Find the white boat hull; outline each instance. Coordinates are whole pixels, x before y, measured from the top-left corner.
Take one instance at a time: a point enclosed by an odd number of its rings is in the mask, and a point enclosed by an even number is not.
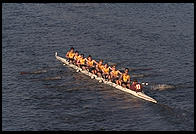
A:
[[[64,58],[58,56],[56,51],[55,55],[56,59],[60,61],[66,65],[78,71],[76,72],[80,72],[86,75],[90,76],[90,77],[102,82],[105,84],[109,85],[123,91],[131,94],[142,99],[155,103],[156,103],[158,102],[154,99],[150,97],[145,94],[143,93],[145,92],[136,92],[132,90],[125,88],[112,82],[110,82],[100,77],[98,77],[95,75],[91,73],[86,70],[83,70],[75,65],[71,64]]]

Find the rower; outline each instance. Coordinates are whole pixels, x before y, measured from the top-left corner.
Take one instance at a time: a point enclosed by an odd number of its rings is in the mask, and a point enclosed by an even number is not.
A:
[[[98,65],[97,63],[95,72],[99,78],[100,77],[102,76],[102,70],[104,66],[103,64],[103,60],[101,60],[103,59],[99,60]]]
[[[68,58],[68,61],[71,63],[73,63],[74,59],[74,54],[75,56],[74,49],[72,46],[70,49],[66,54],[66,58]]]
[[[85,68],[86,70],[86,64],[85,63],[86,59],[84,58],[84,54],[80,54],[80,56],[77,62],[77,65],[84,70]]]
[[[102,69],[102,76],[104,79],[108,79],[109,78],[109,74],[110,68],[107,63],[106,63]]]
[[[116,66],[114,64],[111,69],[113,71],[110,72],[109,81],[113,82],[119,85],[119,74],[123,74],[118,70],[116,70]]]
[[[138,82],[135,78],[134,81],[133,81],[131,86],[130,87],[131,90],[133,90],[137,92],[141,92],[142,91],[142,87],[140,83],[138,83]]]
[[[78,59],[80,58],[79,53],[78,51],[75,51],[74,60],[74,64],[76,65]]]
[[[125,88],[127,88],[127,86],[130,90],[130,75],[128,74],[129,70],[128,68],[125,68],[125,70],[123,74],[121,74],[119,82],[119,84]]]
[[[89,55],[86,61],[87,65],[86,69],[90,72],[94,74],[95,74],[95,69],[96,71],[95,64],[99,64],[94,60],[92,60],[92,56],[90,55]]]

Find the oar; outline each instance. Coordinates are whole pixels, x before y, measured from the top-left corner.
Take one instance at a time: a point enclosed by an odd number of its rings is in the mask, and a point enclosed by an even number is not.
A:
[[[63,78],[60,76],[56,76],[54,77],[49,77],[41,79],[34,79],[31,81],[44,81],[55,80],[59,80]]]
[[[61,66],[62,65],[58,65],[49,67],[44,67],[41,69],[36,71],[28,72],[20,72],[21,75],[26,74],[38,74],[45,73],[49,70],[51,70],[57,67]]]
[[[137,78],[142,78],[146,75],[142,74],[133,74],[130,76]]]
[[[27,72],[20,72],[21,76],[23,74],[38,74],[47,72],[47,70],[37,70],[39,71]]]
[[[152,70],[154,68],[129,68],[130,71],[135,71],[139,70],[144,71]]]
[[[110,66],[117,65],[117,64],[112,62],[108,62],[109,67]]]

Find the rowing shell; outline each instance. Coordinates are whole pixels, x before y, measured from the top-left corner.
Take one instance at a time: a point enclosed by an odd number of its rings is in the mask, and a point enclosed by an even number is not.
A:
[[[155,103],[156,103],[158,102],[154,99],[150,97],[143,93],[145,92],[141,91],[143,92],[136,92],[132,90],[125,88],[112,82],[110,82],[100,77],[96,76],[96,75],[91,73],[86,70],[82,70],[82,69],[73,64],[71,64],[67,61],[68,60],[57,55],[57,51],[55,54],[56,59],[69,66],[70,67],[75,69],[76,70],[78,71],[76,72],[80,72],[91,77],[93,80],[93,78],[99,81],[99,82],[103,82],[103,83],[111,86],[123,91],[131,94],[142,99]]]

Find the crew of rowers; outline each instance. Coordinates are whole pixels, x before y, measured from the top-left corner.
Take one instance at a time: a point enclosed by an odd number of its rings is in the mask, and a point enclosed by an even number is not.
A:
[[[74,52],[74,48],[72,46],[69,51],[66,53],[66,57],[70,63],[71,63],[77,66],[94,74],[107,80],[115,83],[123,87],[133,90],[137,92],[139,92],[143,89],[142,88],[141,84],[136,81],[138,80],[133,80],[135,81],[131,82],[131,78],[129,74],[129,69],[127,68],[125,68],[124,73],[123,73],[116,69],[116,67],[114,64],[111,68],[107,63],[105,64],[103,64],[103,60],[102,59],[97,62],[96,61],[92,59],[91,55],[90,55],[86,58],[84,58],[84,54],[79,54],[79,52],[77,51]],[[131,83],[133,84],[130,84]]]

